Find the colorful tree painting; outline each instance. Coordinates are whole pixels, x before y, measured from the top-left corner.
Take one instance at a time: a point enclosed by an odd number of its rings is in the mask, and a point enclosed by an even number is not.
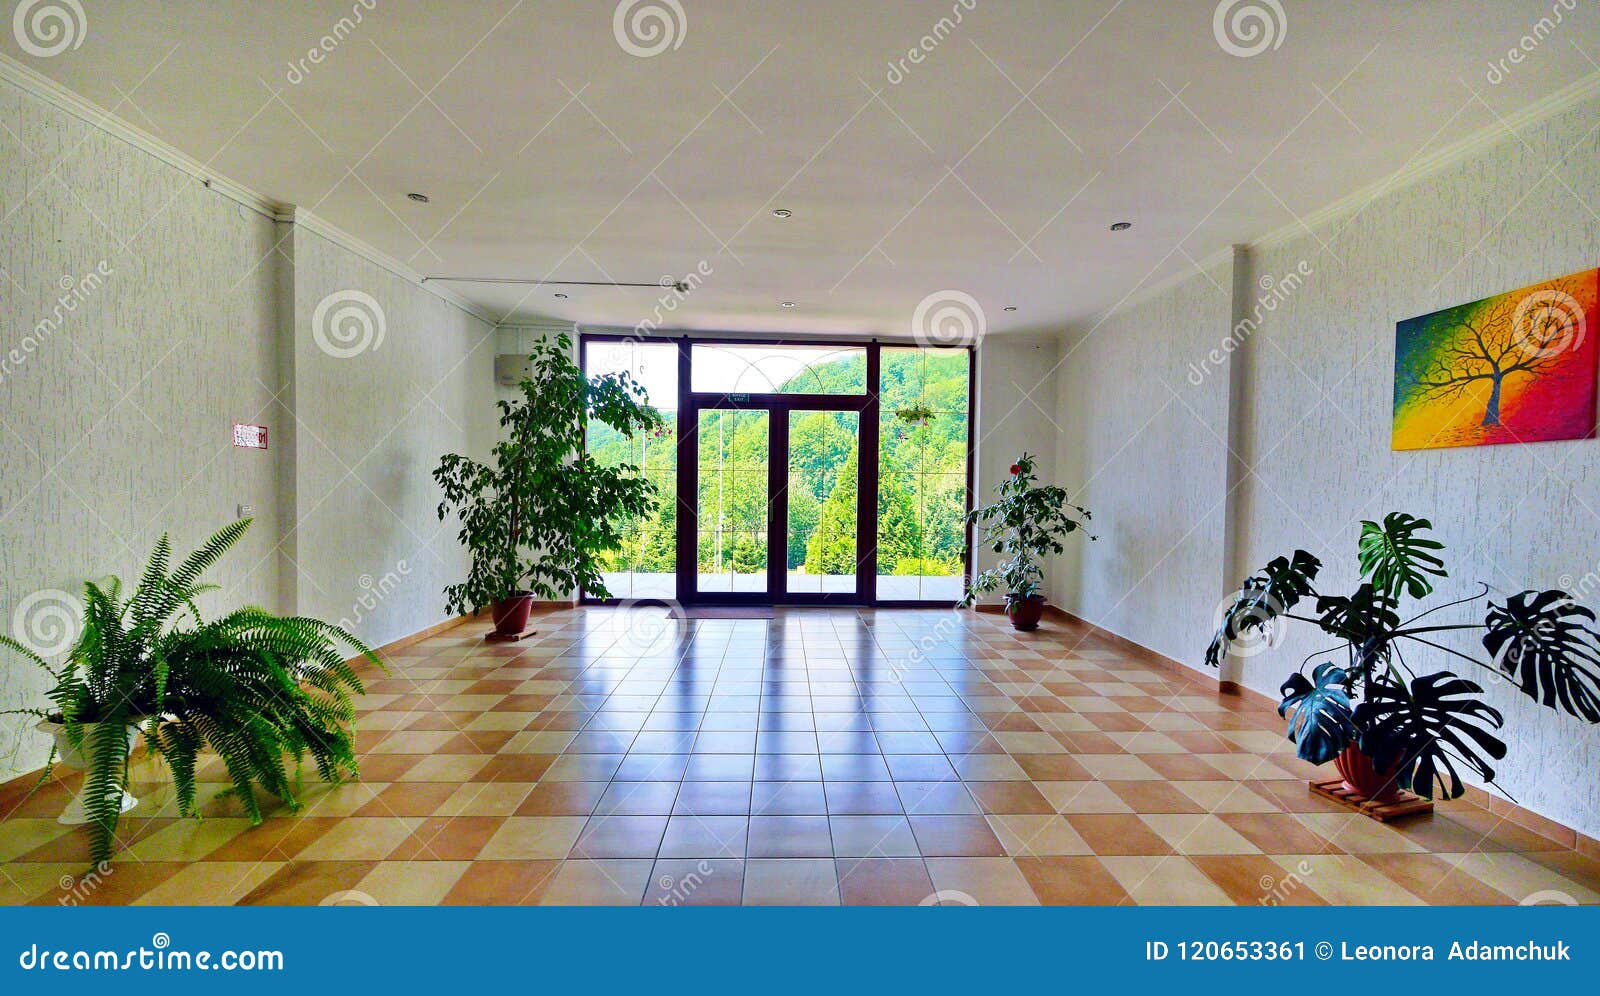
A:
[[[1589,438],[1595,434],[1597,360],[1600,348],[1587,325],[1600,304],[1600,270],[1591,270],[1397,323],[1392,446],[1398,450]]]

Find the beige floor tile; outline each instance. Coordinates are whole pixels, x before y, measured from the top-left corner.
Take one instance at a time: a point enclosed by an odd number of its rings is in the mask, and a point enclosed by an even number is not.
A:
[[[380,863],[356,885],[355,890],[371,896],[378,904],[386,906],[429,906],[438,904],[462,876],[471,863],[466,861],[386,861]]]
[[[1064,817],[1036,815],[991,815],[986,818],[1009,855],[1049,856],[1054,855],[1085,855],[1094,852]]]
[[[1354,813],[1312,813],[1297,815],[1297,819],[1341,849],[1354,854],[1365,853],[1412,853],[1426,850],[1394,830],[1362,814]]]
[[[1510,852],[1483,852],[1474,854],[1441,856],[1445,861],[1458,866],[1455,874],[1467,873],[1522,903],[1539,902],[1564,902],[1558,896],[1567,896],[1579,904],[1587,905],[1600,904],[1600,894],[1520,855]]]
[[[196,862],[135,900],[134,906],[230,906],[282,869],[284,862]]]
[[[826,858],[781,858],[777,859],[750,859],[746,861],[744,875],[744,905],[794,905],[795,906],[839,905],[839,893],[834,861]]]
[[[435,812],[435,816],[507,816],[514,813],[533,788],[533,783],[505,782],[470,782],[460,786]]]
[[[1278,812],[1279,808],[1275,803],[1232,781],[1213,780],[1209,781],[1173,781],[1174,786],[1210,813],[1262,813]]]
[[[60,824],[55,818],[11,818],[0,821],[0,862],[9,862],[71,831],[70,827]]]
[[[491,755],[473,754],[437,754],[423,759],[399,777],[399,781],[454,782],[464,782],[470,779],[491,760]]]
[[[1201,814],[1145,814],[1140,817],[1180,854],[1258,854],[1260,849],[1216,816]]]
[[[1197,867],[1181,856],[1125,856],[1105,857],[1100,860],[1137,904],[1185,906],[1196,905],[1234,905],[1231,899]]]
[[[52,898],[64,905],[72,905],[72,896],[61,887],[73,888],[76,877],[86,871],[81,863],[10,862],[0,867],[0,905],[21,905],[35,900],[49,893],[56,893]]]
[[[1312,854],[1308,855],[1276,855],[1270,856],[1288,873],[1297,876],[1332,905],[1425,905],[1423,901],[1356,857],[1349,855]],[[1288,879],[1280,879],[1280,886]]]
[[[972,754],[960,757],[953,756],[949,759],[962,779],[966,781],[988,781],[1027,780],[1026,772],[1007,754]]]
[[[387,785],[383,783],[352,781],[330,786],[310,782],[300,799],[301,807],[298,815],[320,817],[342,817],[351,815],[374,799]],[[268,811],[269,803],[276,801],[265,797],[262,801],[263,812]]]
[[[580,816],[567,817],[508,817],[503,827],[491,838],[479,855],[479,860],[509,859],[566,858],[589,818]]]
[[[1074,814],[1131,813],[1131,807],[1109,787],[1102,782],[1036,782],[1036,786],[1060,814]]]
[[[652,859],[566,860],[539,902],[544,906],[638,905],[642,902],[654,863]]]
[[[182,819],[137,843],[126,852],[126,857],[141,861],[198,861],[252,826],[248,819],[211,818],[207,819]]]
[[[1038,906],[1038,901],[1027,881],[1010,858],[926,858],[926,866],[938,893],[955,893],[971,897],[977,906]],[[945,896],[945,903],[953,901]]]
[[[1140,780],[1153,780],[1161,778],[1160,774],[1136,756],[1127,754],[1080,754],[1074,756],[1095,778],[1105,781]]]
[[[379,818],[353,818],[345,819],[293,857],[300,861],[335,861],[382,860],[412,834],[423,821],[420,817],[383,817]]]

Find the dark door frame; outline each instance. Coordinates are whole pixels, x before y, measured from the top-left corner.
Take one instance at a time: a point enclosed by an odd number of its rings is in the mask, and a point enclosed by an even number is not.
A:
[[[922,346],[913,340],[859,340],[804,337],[796,339],[719,336],[660,336],[580,332],[580,366],[587,375],[589,342],[651,343],[677,346],[678,376],[676,499],[676,599],[686,605],[850,605],[896,607],[948,607],[953,603],[937,600],[881,600],[877,598],[877,508],[880,479],[879,462],[881,350],[885,348]],[[710,410],[751,410],[769,413],[768,540],[768,582],[766,592],[697,592],[698,442],[699,413]],[[789,415],[795,411],[858,412],[857,588],[853,593],[787,593],[787,511]],[[732,394],[693,391],[691,353],[694,344],[829,347],[866,350],[866,391],[861,395],[759,392]],[[976,458],[974,434],[976,389],[976,349],[969,347],[965,508],[973,508]],[[972,576],[974,551],[971,523],[966,524],[963,582]],[[591,604],[619,601],[594,599],[580,591],[580,601]]]

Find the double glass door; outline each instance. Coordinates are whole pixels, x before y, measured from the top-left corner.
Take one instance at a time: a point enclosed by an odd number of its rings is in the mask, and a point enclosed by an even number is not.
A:
[[[861,410],[797,407],[780,400],[753,405],[725,401],[696,413],[693,488],[694,567],[690,600],[702,602],[856,603],[862,599],[861,470]]]

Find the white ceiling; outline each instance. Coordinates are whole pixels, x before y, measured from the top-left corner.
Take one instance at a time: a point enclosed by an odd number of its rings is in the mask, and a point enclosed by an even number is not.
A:
[[[1283,18],[1268,12],[1276,45],[1248,58],[1229,54],[1214,34],[1215,0],[925,0],[921,2],[681,0],[674,46],[648,58],[628,54],[614,37],[612,0],[349,0],[216,3],[197,0],[83,0],[82,45],[47,58],[30,55],[5,31],[0,50],[266,196],[310,211],[426,274],[651,282],[709,272],[662,327],[799,332],[906,332],[919,301],[938,290],[963,290],[981,303],[991,332],[1058,330],[1233,243],[1259,238],[1600,68],[1600,14],[1589,0],[1567,13],[1561,0],[1279,0]],[[450,289],[513,321],[551,319],[631,326],[649,317],[660,291],[537,288],[453,283]],[[1488,69],[1554,9],[1565,19],[1496,85]],[[356,9],[362,21],[296,84],[289,66]],[[963,20],[894,83],[889,66],[955,10]],[[1270,0],[1225,0],[1223,7],[1270,6]]]

